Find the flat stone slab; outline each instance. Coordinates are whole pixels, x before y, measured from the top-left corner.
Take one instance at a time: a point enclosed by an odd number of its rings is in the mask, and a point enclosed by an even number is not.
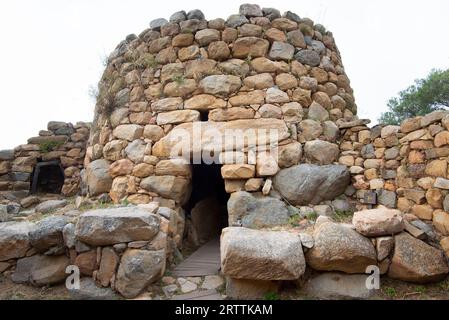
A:
[[[121,208],[115,208],[90,211],[81,215],[75,229],[75,235],[77,239],[90,245],[103,246],[135,241],[149,241],[158,233],[159,229],[160,221],[159,217],[153,214],[146,209],[139,207],[125,207]]]
[[[187,294],[173,296],[171,300],[223,300],[222,296],[214,289],[211,290],[199,291],[192,292]]]

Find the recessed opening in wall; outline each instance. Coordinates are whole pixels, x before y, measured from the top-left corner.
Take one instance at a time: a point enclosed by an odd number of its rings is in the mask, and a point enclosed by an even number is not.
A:
[[[213,164],[209,165],[203,164],[192,165],[192,191],[190,199],[185,208],[187,214],[190,218],[191,223],[188,234],[188,242],[195,245],[201,245],[206,243],[211,240],[220,236],[222,229],[228,226],[228,221],[227,204],[229,197],[225,190],[225,185],[221,173],[221,165]]]
[[[207,111],[201,111],[200,114],[200,121],[203,122],[207,122],[209,119],[209,112]]]
[[[64,183],[64,171],[61,164],[59,160],[53,160],[55,161],[38,162],[35,167],[32,174],[31,188],[30,192],[33,194],[40,193],[47,193],[60,194]]]

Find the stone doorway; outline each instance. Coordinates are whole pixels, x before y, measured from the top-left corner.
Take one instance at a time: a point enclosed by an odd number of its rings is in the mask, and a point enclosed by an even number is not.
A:
[[[31,188],[30,193],[32,194],[41,193],[45,193],[60,194],[64,183],[64,171],[61,164],[59,160],[53,160],[55,161],[38,162],[35,167],[32,174]]]
[[[189,242],[198,246],[206,243],[215,238],[218,238],[221,234],[222,229],[228,226],[228,221],[227,204],[229,197],[225,190],[225,184],[221,174],[221,165],[214,164],[208,165],[203,163],[201,164],[192,165],[192,192],[189,201],[185,207],[186,212],[190,222],[188,237]]]

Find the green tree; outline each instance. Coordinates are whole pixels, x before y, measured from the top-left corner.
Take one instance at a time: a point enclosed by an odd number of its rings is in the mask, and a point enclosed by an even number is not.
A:
[[[398,125],[405,119],[427,114],[434,111],[449,108],[449,69],[445,71],[437,70],[432,70],[428,76],[424,79],[415,80],[415,84],[405,90],[400,92],[398,97],[395,97],[389,100],[388,105],[389,111],[382,114],[379,120],[380,123],[385,124],[394,124]]]

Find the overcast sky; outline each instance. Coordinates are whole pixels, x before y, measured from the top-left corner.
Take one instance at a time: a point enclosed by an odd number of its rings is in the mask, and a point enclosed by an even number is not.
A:
[[[242,1],[230,0],[220,1],[202,0],[177,1],[125,0],[11,0],[2,2],[0,14],[0,38],[2,42],[0,53],[0,149],[13,148],[45,128],[48,121],[53,120],[73,122],[93,120],[94,103],[89,96],[89,87],[95,86],[103,70],[102,61],[126,35],[133,33],[138,34],[146,28],[151,20],[161,17],[168,18],[175,11],[200,8],[209,20],[218,17],[225,18],[237,12]],[[449,42],[446,36],[449,25],[449,0],[408,1],[403,0],[373,1],[347,0],[323,0],[265,1],[261,0],[257,3],[262,7],[276,7],[282,12],[289,10],[322,24],[332,31],[343,58],[343,62],[354,89],[360,117],[376,120],[385,109],[388,99],[413,83],[414,79],[424,77],[433,68],[449,68]]]

